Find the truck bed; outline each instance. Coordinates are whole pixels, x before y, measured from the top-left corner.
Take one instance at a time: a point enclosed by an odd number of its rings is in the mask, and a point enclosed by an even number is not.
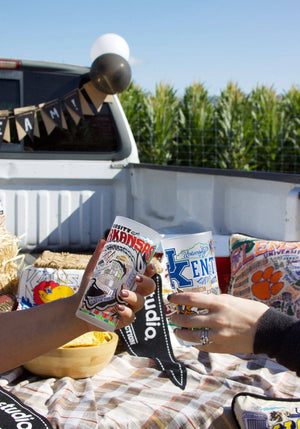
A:
[[[8,162],[0,161],[0,199],[5,209],[7,230],[21,238],[20,247],[27,252],[40,252],[45,249],[57,251],[87,251],[93,249],[100,238],[111,225],[116,215],[127,216],[147,225],[163,234],[177,234],[198,232],[211,230],[216,238],[217,250],[221,256],[224,252],[224,243],[230,234],[238,232],[262,238],[277,240],[300,240],[300,175],[244,172],[210,169],[132,164],[125,166],[103,161],[71,160],[67,163],[62,160],[21,160],[15,159]]]

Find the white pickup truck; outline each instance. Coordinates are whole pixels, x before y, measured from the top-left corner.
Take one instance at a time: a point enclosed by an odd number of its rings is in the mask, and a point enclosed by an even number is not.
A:
[[[64,109],[68,129],[56,127],[50,134],[46,132],[38,106],[66,96],[71,90],[84,87],[88,79],[89,69],[56,64],[0,60],[0,198],[6,218],[6,228],[21,239],[20,247],[28,260],[44,250],[91,253],[99,239],[111,226],[116,214],[132,218],[164,234],[176,234],[213,231],[219,285],[225,293],[231,268],[229,261],[229,236],[236,232],[264,239],[300,241],[300,175],[288,175],[143,164],[139,162],[137,146],[117,96],[108,96],[96,115],[86,115],[75,125]],[[247,427],[266,427],[267,417],[272,427],[291,427],[299,417],[300,377],[264,355],[230,355],[200,352],[194,347],[178,346],[170,324],[171,348],[167,342],[168,336],[159,293],[148,296],[144,308],[137,315],[135,324],[126,327],[128,354],[118,350],[103,371],[99,371],[94,354],[91,360],[90,347],[78,348],[79,354],[67,361],[52,354],[37,357],[36,366],[47,370],[47,377],[38,377],[33,371],[32,361],[28,371],[20,367],[1,375],[1,427],[5,426],[3,415],[19,427],[33,427],[33,418],[43,416],[55,427],[122,428],[169,428],[204,429],[237,428],[236,418],[242,414]],[[254,297],[264,300],[274,298],[272,304],[290,314],[299,314],[299,243],[287,243],[265,266],[256,258],[251,274],[259,267],[251,286]],[[16,107],[36,106],[40,137],[19,139],[15,127]],[[46,286],[51,294],[53,290],[45,276],[36,275],[40,268],[34,267],[34,276],[23,277],[22,304],[28,305],[34,282],[37,299],[34,304],[41,304],[41,288]],[[93,377],[76,379],[69,377],[59,378],[48,372],[51,366],[58,370],[75,370],[98,368]],[[239,258],[232,257],[233,267],[252,260],[243,243]],[[4,116],[9,109],[11,138],[2,136]],[[248,280],[249,266],[237,274],[239,285],[246,285],[249,294]],[[155,278],[163,293],[169,293],[170,284],[163,275]],[[275,249],[259,245],[257,253],[263,258]],[[71,281],[77,289],[81,273]],[[99,357],[106,356],[106,350],[99,352],[97,347],[95,352]],[[14,339],[18,352],[22,353],[22,345]],[[257,273],[269,280],[260,282]],[[15,408],[12,395],[19,397]],[[263,296],[257,294],[257,283]],[[284,284],[279,279],[288,283],[280,294]],[[53,293],[51,299],[61,297]]]
[[[6,216],[6,226],[9,231],[21,238],[20,247],[27,252],[39,252],[44,249],[59,251],[85,251],[94,248],[99,239],[110,226],[116,215],[124,215],[147,225],[164,234],[178,234],[212,230],[215,241],[216,257],[229,257],[228,238],[232,233],[238,232],[262,238],[270,238],[274,240],[300,240],[300,175],[290,175],[140,164],[137,146],[117,96],[110,96],[103,104],[99,114],[84,119],[83,123],[91,130],[96,130],[83,144],[80,133],[84,127],[81,122],[75,131],[76,135],[70,144],[66,137],[66,131],[57,129],[49,136],[42,136],[34,141],[7,143],[3,142],[0,148],[0,197]],[[11,62],[8,67],[0,61],[0,108],[4,109],[27,105],[36,105],[60,97],[86,82],[89,69],[63,65],[23,61]]]

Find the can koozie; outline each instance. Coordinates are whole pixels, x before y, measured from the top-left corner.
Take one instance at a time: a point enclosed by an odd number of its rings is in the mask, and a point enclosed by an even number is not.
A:
[[[76,313],[77,317],[85,320],[107,331],[115,331],[119,317],[117,310],[117,304],[125,304],[120,296],[120,292],[125,289],[130,290],[135,290],[135,279],[137,274],[144,274],[147,266],[150,262],[160,241],[161,237],[157,232],[142,224],[128,218],[117,216],[108,235],[107,239],[87,288],[86,292]]]
[[[201,233],[178,236],[162,239],[162,245],[166,261],[167,268],[173,292],[177,293],[188,292],[197,292],[209,294],[220,294],[217,272],[215,256],[212,235],[211,231]],[[195,314],[204,310],[188,306],[177,306],[177,312],[184,314]],[[178,339],[179,342],[184,345],[192,345],[192,344]]]

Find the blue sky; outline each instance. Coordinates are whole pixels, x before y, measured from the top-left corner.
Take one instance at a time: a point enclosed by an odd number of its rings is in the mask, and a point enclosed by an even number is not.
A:
[[[248,92],[257,85],[273,86],[276,91],[280,93],[289,90],[292,85],[298,86],[300,82],[300,0],[172,0],[133,0],[87,1],[53,0],[44,2],[40,0],[17,0],[8,2],[0,0],[1,7],[0,48],[0,57],[51,61],[88,66],[91,66],[90,51],[95,39],[106,33],[115,33],[121,35],[127,42],[130,48],[130,58],[133,80],[144,89],[154,92],[156,84],[160,82],[170,83],[180,94],[195,81],[203,83],[210,93],[217,95],[231,81],[236,81],[243,91]]]

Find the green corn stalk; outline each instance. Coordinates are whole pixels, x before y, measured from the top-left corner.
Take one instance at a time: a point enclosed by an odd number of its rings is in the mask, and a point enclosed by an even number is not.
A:
[[[149,142],[147,138],[148,135],[149,121],[151,121],[151,115],[148,110],[148,102],[149,94],[132,81],[128,88],[123,92],[118,95],[126,116],[137,144],[139,155],[141,162],[153,162],[150,152]]]
[[[159,83],[156,87],[155,94],[147,93],[143,91],[132,82],[129,87],[124,92],[119,95],[120,100],[134,135],[138,147],[139,155],[141,162],[150,163],[163,164],[174,163],[173,156],[176,160],[178,132],[178,119],[181,115],[179,105],[179,100],[176,95],[176,91],[168,84]]]
[[[282,124],[284,112],[280,116],[280,105],[274,89],[266,86],[258,86],[251,92],[250,99],[253,122],[253,129],[252,138],[257,151],[257,161],[260,167],[260,170],[267,171],[277,171],[278,158],[280,151],[280,136],[282,132]]]
[[[248,138],[248,131],[250,126],[249,121],[249,113],[248,98],[239,88],[235,82],[229,82],[226,88],[222,92],[215,105],[215,147],[216,167],[244,170],[248,170],[253,169],[253,146]]]
[[[179,100],[173,87],[168,84],[160,83],[156,87],[155,94],[151,94],[147,99],[147,110],[149,118],[148,136],[150,144],[150,148],[152,159],[159,164],[174,164],[177,156],[177,143],[179,124],[179,118],[181,115]]]
[[[181,101],[181,109],[183,115],[180,122],[180,135],[179,140],[180,144],[178,162],[184,165],[208,167],[213,157],[212,152],[214,147],[213,142],[213,100],[209,97],[208,92],[201,83],[194,82],[192,85],[185,89],[184,95]]]
[[[281,111],[284,112],[284,118],[282,126],[281,135],[280,162],[280,171],[292,173],[300,173],[300,89],[292,86],[290,90],[281,97]]]
[[[242,92],[236,83],[230,82],[219,97],[211,98],[203,84],[194,83],[186,89],[182,99],[177,98],[176,90],[168,84],[158,83],[154,94],[144,91],[133,83],[119,97],[138,145],[139,155],[142,162],[224,168],[245,170],[280,171],[300,173],[300,89],[293,87],[288,92],[280,96],[271,88],[264,86],[258,86],[247,95]]]

